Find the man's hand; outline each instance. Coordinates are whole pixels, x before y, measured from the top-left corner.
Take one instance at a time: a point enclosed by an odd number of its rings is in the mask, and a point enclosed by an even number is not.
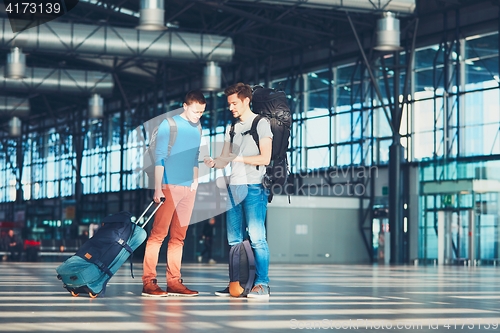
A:
[[[165,195],[164,195],[162,190],[160,189],[155,189],[154,196],[153,194],[153,199],[155,203],[160,203],[162,197],[165,197]]]
[[[191,192],[196,191],[198,186],[198,182],[197,181],[193,181],[193,183],[191,185],[190,190]]]
[[[209,156],[205,156],[204,159],[204,163],[207,167],[212,168],[216,167],[215,166],[215,162],[214,159],[213,159]]]

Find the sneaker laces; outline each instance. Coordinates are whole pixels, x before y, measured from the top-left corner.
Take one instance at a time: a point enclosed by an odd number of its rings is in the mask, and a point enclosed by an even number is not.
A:
[[[150,283],[148,284],[150,284],[152,289],[154,290],[152,291],[157,290],[161,290],[160,286],[157,283],[157,279],[152,279]]]
[[[177,288],[185,290],[185,289],[189,289],[183,284],[183,279],[179,279],[177,283],[172,283],[171,286],[172,284],[171,288],[173,287],[177,287]]]
[[[262,285],[258,284],[260,285],[257,285],[253,287],[251,292],[255,292],[259,293],[260,292],[264,292],[264,287],[263,289]]]

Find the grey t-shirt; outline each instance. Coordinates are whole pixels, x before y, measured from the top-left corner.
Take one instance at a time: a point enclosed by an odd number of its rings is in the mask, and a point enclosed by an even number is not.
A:
[[[245,122],[237,121],[234,130],[233,149],[232,153],[242,156],[255,156],[261,154],[251,134],[242,135],[242,133],[250,130],[254,119],[258,115],[254,114],[250,117]],[[261,165],[257,171],[256,166],[242,163],[237,163],[231,162],[231,170],[230,185],[256,184],[260,184],[265,173],[266,168]],[[273,135],[269,122],[266,118],[262,118],[257,125],[257,132],[260,140],[268,137],[272,139]],[[229,132],[231,126],[228,125],[225,136],[225,141],[230,143],[230,137]]]

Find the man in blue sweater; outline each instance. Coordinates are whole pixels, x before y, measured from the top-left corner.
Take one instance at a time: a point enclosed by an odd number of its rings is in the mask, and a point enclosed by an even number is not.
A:
[[[182,114],[172,117],[177,127],[177,137],[168,156],[168,147],[170,135],[170,126],[167,120],[163,121],[158,128],[157,141],[155,152],[156,159],[155,172],[155,188],[153,198],[155,202],[159,203],[161,198],[165,196],[165,202],[156,213],[152,230],[147,241],[144,258],[143,287],[142,296],[163,297],[168,295],[181,296],[197,296],[198,292],[187,288],[182,282],[180,272],[184,241],[193,209],[198,183],[198,161],[201,138],[199,127],[199,120],[206,108],[206,101],[201,91],[190,91],[185,97]],[[157,283],[157,274],[156,270],[160,248],[169,231],[170,235],[167,253],[167,291],[162,290]]]

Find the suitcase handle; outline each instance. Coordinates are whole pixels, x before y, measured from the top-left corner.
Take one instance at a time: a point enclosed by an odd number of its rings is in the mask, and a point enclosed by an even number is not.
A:
[[[160,199],[160,203],[158,205],[154,210],[150,216],[148,218],[140,227],[144,228],[148,223],[152,217],[153,217],[156,212],[164,203],[166,199],[165,197],[161,197]],[[139,225],[139,223],[144,216],[150,208],[155,202],[153,199],[148,206],[143,212],[140,217],[136,220],[136,224]]]

